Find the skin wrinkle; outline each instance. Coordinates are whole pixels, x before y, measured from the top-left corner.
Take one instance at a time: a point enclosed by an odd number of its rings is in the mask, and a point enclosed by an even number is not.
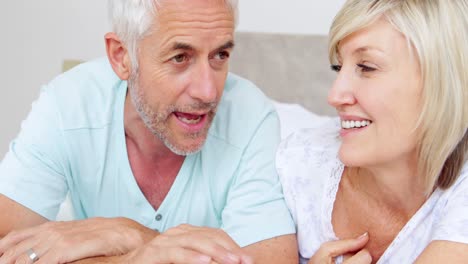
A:
[[[142,46],[136,48],[132,36],[140,36],[135,31],[144,28],[150,21],[140,15],[147,7],[137,9],[125,16],[129,2],[124,0],[116,3],[115,22],[130,20],[143,23],[141,27],[131,23],[119,22],[122,26],[104,36],[108,60],[91,64],[107,71],[108,62],[117,78],[105,82],[119,81],[123,85],[108,87],[120,89],[114,94],[124,101],[118,112],[120,119],[118,140],[123,140],[123,156],[125,176],[134,179],[143,194],[154,209],[159,207],[170,189],[185,158],[172,152],[148,129],[153,126],[173,133],[167,139],[169,145],[175,142],[176,147],[198,147],[203,141],[184,139],[200,133],[205,140],[209,122],[192,126],[178,122],[173,114],[169,119],[166,115],[175,110],[190,111],[194,108],[216,107],[215,103],[219,101],[226,82],[228,59],[224,52],[212,57],[215,49],[232,40],[234,28],[230,28],[228,33],[214,29],[202,31],[189,27],[174,30],[179,32],[193,29],[193,36],[185,39],[195,47],[194,63],[182,63],[172,60],[160,60],[161,43],[158,30],[154,32],[155,37],[141,37]],[[145,263],[149,262],[182,263],[200,261],[203,254],[222,264],[233,254],[245,263],[252,263],[250,255],[259,263],[297,263],[297,248],[293,234],[281,236],[277,231],[278,237],[252,243],[242,248],[221,229],[180,225],[167,230],[162,233],[128,218],[97,218],[68,222],[51,222],[25,207],[0,195],[2,202],[1,210],[10,212],[5,217],[1,235],[16,229],[23,229],[25,235],[29,234],[23,245],[36,241],[34,249],[40,258],[39,262],[50,263],[79,261],[76,263]],[[205,0],[180,0],[187,5],[204,6],[213,2]],[[179,237],[166,238],[171,229],[175,229],[189,234]],[[29,263],[24,249],[19,248],[16,252],[23,255],[17,263]],[[266,248],[285,250],[282,255],[272,257]],[[125,98],[121,98],[121,88],[127,88]],[[64,247],[76,249],[71,251],[55,249]],[[163,28],[166,18],[158,18]],[[108,144],[103,144],[104,151],[110,150]],[[114,170],[109,170],[109,176],[115,176]],[[217,246],[225,251],[217,250],[211,250]],[[150,2],[133,2],[134,5],[146,3]],[[46,233],[41,233],[43,228],[49,229]],[[150,46],[156,52],[151,55]],[[136,197],[140,205],[142,197]],[[49,250],[46,255],[40,254]],[[192,253],[186,257],[184,253]],[[218,39],[216,35],[224,36]],[[192,224],[198,224],[189,219]]]
[[[162,31],[159,33],[162,35],[168,31],[172,31],[174,29],[180,28],[180,23],[187,23],[194,27],[196,27],[209,30],[216,27],[216,25],[209,27],[204,27],[203,25],[199,25],[207,22],[218,23],[225,23],[230,25],[216,28],[226,30],[230,30],[235,27],[235,20],[233,11],[228,3],[225,4],[227,11],[220,12],[216,7],[208,8],[204,9],[200,8],[190,9],[190,13],[201,16],[196,19],[193,18],[189,19],[185,16],[179,15],[180,11],[171,11],[171,8],[165,8],[161,9],[162,3],[164,1],[155,1],[155,16],[157,19],[150,23],[150,26],[144,35],[143,38],[153,35],[157,31],[161,29],[158,24],[158,17],[165,15],[174,15],[175,19],[166,23],[163,27],[167,28],[166,32]],[[176,6],[176,10],[181,10],[186,5],[170,2],[165,4]],[[139,45],[137,45],[136,53],[140,53]],[[207,16],[206,12],[213,13]],[[138,69],[133,69],[134,74]],[[224,19],[227,15],[230,19]],[[161,46],[166,45],[163,42]],[[178,36],[184,36],[183,34]],[[170,25],[171,22],[173,26]]]
[[[172,5],[168,2],[166,7],[157,16],[156,23],[162,25],[141,41],[139,52],[140,62],[140,72],[145,72],[147,79],[142,79],[141,75],[133,74],[129,80],[129,88],[132,102],[146,127],[167,147],[176,154],[183,156],[197,152],[203,146],[210,125],[215,115],[218,101],[222,93],[222,87],[220,83],[212,87],[199,87],[203,89],[211,89],[197,94],[203,97],[205,92],[211,93],[215,87],[217,96],[209,99],[202,97],[192,97],[191,90],[199,89],[196,85],[213,85],[219,81],[219,76],[227,74],[227,65],[226,60],[214,56],[222,51],[231,52],[233,44],[233,33],[234,23],[232,14],[222,3],[212,8],[191,10],[182,5]],[[178,127],[174,112],[201,112],[206,113],[207,125],[201,130],[194,133],[182,132]],[[210,83],[205,84],[193,82],[194,78],[210,78]],[[174,57],[179,55],[184,56],[182,63],[172,61]],[[173,49],[178,44],[192,49],[190,50]],[[200,43],[208,43],[212,46],[223,39],[225,41],[212,48]],[[181,15],[189,11],[192,15],[188,17]],[[166,11],[175,7],[180,8],[173,12]],[[167,98],[164,102],[159,98]],[[174,88],[168,88],[170,83]],[[151,54],[145,58],[144,54]],[[202,72],[204,76],[197,75]],[[195,34],[187,32],[199,32]]]
[[[160,10],[163,10],[163,12],[171,14],[176,12],[171,11],[171,8],[160,8],[163,6],[162,2],[164,1],[155,1],[155,7],[154,11],[156,15],[157,15],[161,14]],[[179,3],[169,2],[170,3],[166,3],[166,5],[172,5],[177,7],[175,8],[179,10],[181,9],[186,6],[184,5]],[[211,11],[211,9],[216,9],[212,7],[208,7],[210,8],[195,8],[190,10],[194,12],[192,13],[196,13],[199,10],[207,10]],[[232,15],[231,7],[227,0],[224,4],[227,8]],[[217,14],[220,12],[214,12],[213,13]]]
[[[219,12],[219,10],[216,6],[212,8],[203,9],[197,8],[190,10],[191,16],[190,18],[180,14],[187,12],[171,11],[170,12],[170,8],[166,8],[163,12],[159,12],[160,17],[164,15],[171,16],[173,17],[173,21],[168,22],[177,25],[187,23],[193,24],[196,27],[198,27],[198,24],[203,24],[210,23],[208,24],[216,23],[214,24],[226,23],[231,24],[230,30],[234,25],[233,14],[227,10],[224,12]],[[171,28],[169,23],[164,25]],[[187,10],[185,9],[178,9],[181,10]],[[226,19],[227,16],[230,19]]]
[[[183,38],[187,38],[192,37],[191,35],[179,34],[174,34],[176,35],[171,35],[173,36],[163,38],[161,45],[161,47],[170,46],[170,44],[168,44],[173,42],[173,39]],[[220,29],[228,30],[229,27],[224,27]],[[221,38],[226,36],[218,36],[215,38]],[[211,30],[211,28],[207,28],[203,30]],[[221,27],[216,27],[218,31],[218,29]],[[230,40],[233,41],[233,38]],[[180,28],[179,26],[178,28]],[[170,31],[169,29],[168,31]]]
[[[371,120],[372,124],[361,132],[344,134],[339,151],[339,158],[346,166],[341,179],[332,215],[332,224],[337,236],[341,238],[353,237],[364,231],[369,232],[369,240],[365,247],[376,260],[380,257],[406,223],[416,212],[425,201],[423,178],[417,172],[417,146],[418,138],[413,128],[420,111],[420,94],[422,89],[420,66],[407,48],[405,37],[385,20],[379,20],[370,27],[357,32],[342,40],[339,48],[342,66],[329,96],[329,101],[338,111],[341,117],[356,116]],[[379,52],[375,49],[369,50],[369,46],[376,47],[385,52]],[[380,231],[383,225],[387,229],[384,235]],[[366,71],[362,65],[373,68]],[[366,205],[356,201],[367,201]],[[339,222],[346,218],[348,222]]]
[[[189,44],[178,42],[173,45],[173,47],[169,48],[168,49],[161,52],[163,54],[162,57],[169,57],[168,59],[173,57],[182,50],[189,51],[196,51],[196,49]],[[232,41],[228,41],[226,44],[222,45],[213,52],[211,53],[216,53],[220,52],[224,50],[231,50],[234,48],[234,44]]]
[[[173,104],[166,106],[163,111],[154,112],[153,109],[145,99],[145,97],[137,84],[138,75],[128,81],[132,88],[130,91],[132,100],[136,110],[149,130],[156,136],[173,152],[179,155],[188,155],[198,151],[201,147],[206,139],[202,143],[199,148],[193,148],[192,146],[186,147],[180,147],[170,141],[168,134],[169,132],[166,124],[171,113],[175,111],[180,112],[205,111],[208,109],[208,118],[210,124],[216,112],[217,102],[205,103],[194,103],[190,105],[182,107],[178,107]],[[210,126],[206,126],[203,130],[196,133],[189,134],[184,136],[195,140],[196,138],[206,134]]]
[[[186,38],[192,37],[192,35],[186,34],[188,35],[182,34],[178,34],[167,37],[163,37],[160,47],[162,47],[163,53],[162,51],[163,56],[162,57],[172,51],[174,51],[171,46],[173,46],[169,43],[173,43],[173,39]],[[153,47],[151,50],[151,54],[156,54],[158,53],[157,48],[158,47]],[[225,26],[227,27],[223,27],[220,29],[226,30],[230,30],[228,29],[233,27]],[[164,35],[164,32],[169,32],[173,31],[169,28],[168,30],[162,32],[161,34]],[[212,26],[215,28],[219,29],[221,27]],[[219,36],[216,38],[221,38],[225,36]],[[233,42],[232,37],[231,38],[230,42]],[[206,28],[206,30],[212,29],[210,28]],[[176,27],[180,29],[180,26]],[[166,48],[165,49],[166,46],[170,46]]]
[[[219,29],[227,29],[232,27],[230,26],[214,26],[206,25],[207,21],[203,21],[197,20],[195,21],[175,21],[170,24],[172,24],[174,28],[178,28],[182,25],[180,24],[189,24],[194,27],[205,30],[210,30],[215,27]],[[230,23],[229,20],[224,20],[222,21],[218,21],[214,23],[221,24],[228,24]],[[169,25],[168,27],[169,31],[173,28]]]

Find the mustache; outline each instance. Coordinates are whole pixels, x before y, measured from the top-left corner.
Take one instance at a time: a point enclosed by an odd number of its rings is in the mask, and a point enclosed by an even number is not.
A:
[[[177,106],[173,105],[168,107],[169,112],[192,112],[196,111],[209,112],[216,112],[217,106],[218,106],[218,102],[196,102],[187,105],[181,106]]]

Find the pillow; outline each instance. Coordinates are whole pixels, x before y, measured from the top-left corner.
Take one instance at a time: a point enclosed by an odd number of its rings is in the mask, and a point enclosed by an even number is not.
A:
[[[294,132],[303,128],[308,128],[320,126],[321,123],[327,121],[333,117],[318,115],[306,109],[298,104],[291,104],[278,102],[273,100],[273,103],[278,113],[279,119],[280,121],[281,139],[284,139],[290,135]]]

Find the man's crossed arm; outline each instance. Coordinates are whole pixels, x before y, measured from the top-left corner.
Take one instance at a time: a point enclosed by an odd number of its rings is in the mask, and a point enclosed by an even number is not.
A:
[[[27,250],[32,249],[39,258],[35,263],[39,264],[46,263],[100,263],[224,263],[232,264],[269,263],[298,263],[296,239],[294,235],[285,235],[266,240],[241,248],[221,229],[183,225],[172,228],[161,234],[134,221],[126,218],[95,218],[84,220],[65,222],[51,222],[30,210],[0,194],[0,209],[2,216],[0,223],[0,264],[7,263],[31,263]]]

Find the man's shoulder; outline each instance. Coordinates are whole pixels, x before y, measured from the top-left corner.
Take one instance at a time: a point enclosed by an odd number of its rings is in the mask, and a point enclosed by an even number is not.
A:
[[[251,138],[267,118],[274,119],[269,123],[273,123],[273,129],[278,130],[270,133],[279,133],[279,123],[277,114],[272,102],[257,86],[250,81],[234,74],[229,73],[226,81],[223,95],[220,103],[218,107],[217,113],[210,131],[210,135],[222,140],[231,145],[243,148],[248,140]]]
[[[108,87],[109,84],[113,84],[119,80],[118,76],[114,72],[107,58],[104,57],[80,64],[73,68],[59,75],[49,83],[57,89],[65,88],[62,86],[67,86],[67,92],[74,92],[74,89],[78,88],[80,92],[88,90],[94,90],[98,87],[104,86]]]
[[[110,64],[106,58],[100,58],[79,65],[53,79],[44,89],[54,98],[63,122],[64,129],[71,129],[100,126],[107,124],[112,117],[113,105],[118,90],[123,83],[113,71]]]

